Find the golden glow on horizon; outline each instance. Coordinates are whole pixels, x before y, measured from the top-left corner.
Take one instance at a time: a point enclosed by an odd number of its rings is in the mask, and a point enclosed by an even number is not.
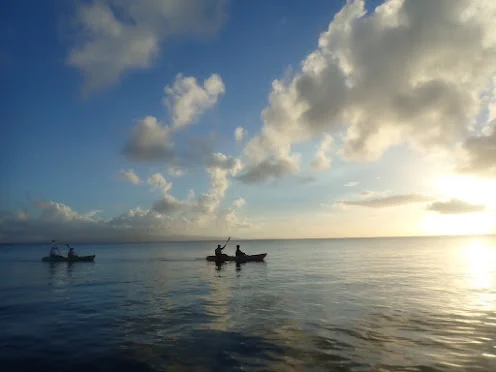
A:
[[[479,235],[491,233],[495,225],[494,217],[487,213],[483,212],[481,213],[459,214],[452,215],[434,214],[430,213],[426,214],[421,223],[422,232],[429,235]]]
[[[437,178],[434,182],[434,184],[437,190],[443,197],[459,199],[466,202],[474,204],[485,204],[487,208],[492,208],[496,207],[496,181],[492,180],[483,180],[472,177],[451,175],[445,175]]]
[[[421,228],[423,233],[438,235],[469,235],[488,234],[494,232],[496,227],[496,215],[490,211],[496,209],[496,181],[483,180],[471,177],[451,175],[443,175],[434,180],[434,185],[437,192],[444,201],[451,199],[457,199],[464,202],[472,204],[485,205],[487,209],[483,212],[452,214],[441,214],[433,212],[427,213],[421,221]]]

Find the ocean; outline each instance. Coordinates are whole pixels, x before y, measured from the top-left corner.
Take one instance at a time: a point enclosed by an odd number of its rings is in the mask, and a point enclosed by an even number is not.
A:
[[[40,259],[48,254],[51,245],[7,245],[0,247],[0,372],[25,371],[430,371],[496,371],[496,237],[453,237],[448,238],[401,238],[251,241],[241,242],[241,249],[249,254],[268,253],[264,263],[226,264],[219,266],[205,260],[205,256],[213,253],[217,242],[185,242],[129,244],[73,244],[79,255],[97,254],[94,263],[44,263]],[[224,250],[233,255],[236,241]]]

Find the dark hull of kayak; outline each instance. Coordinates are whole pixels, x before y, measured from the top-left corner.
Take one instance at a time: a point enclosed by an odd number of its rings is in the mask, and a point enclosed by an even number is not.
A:
[[[207,261],[218,262],[235,262],[239,263],[252,262],[260,262],[264,261],[265,257],[266,257],[267,253],[263,253],[265,254],[250,255],[235,257],[237,256],[223,256],[219,257],[213,256],[207,256],[206,259]]]
[[[94,261],[95,255],[90,255],[92,256],[81,256],[69,258],[65,257],[50,257],[50,256],[42,258],[42,261],[47,262],[90,262]]]

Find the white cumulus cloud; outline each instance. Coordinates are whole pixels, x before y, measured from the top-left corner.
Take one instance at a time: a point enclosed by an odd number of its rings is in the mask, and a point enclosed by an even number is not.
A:
[[[220,154],[215,158],[223,160],[212,164],[206,169],[210,176],[211,182],[210,189],[196,198],[193,190],[189,190],[187,199],[182,200],[172,195],[172,183],[168,182],[162,174],[156,173],[149,177],[148,182],[152,187],[163,191],[160,199],[154,201],[149,209],[134,208],[125,213],[109,218],[97,218],[98,211],[78,212],[66,204],[53,201],[34,201],[33,206],[38,211],[37,215],[21,211],[14,213],[0,215],[0,242],[10,242],[49,241],[53,239],[72,242],[85,241],[162,241],[166,239],[184,239],[212,237],[234,232],[252,226],[251,222],[239,216],[233,207],[242,204],[241,199],[237,200],[233,206],[224,207],[221,206],[230,183],[229,179],[236,171],[237,161],[230,161],[231,157]]]
[[[461,173],[474,175],[480,177],[493,179],[496,178],[496,122],[494,122],[486,135],[485,134],[470,137],[465,140],[460,150],[460,155],[457,166],[457,171]]]
[[[219,97],[226,91],[222,80],[220,76],[216,74],[212,74],[209,78],[204,81],[203,87],[198,84],[195,77],[185,77],[181,74],[178,74],[172,87],[167,86],[165,89],[166,97],[163,103],[168,107],[172,114],[173,126],[177,128],[185,127],[191,123],[207,110],[213,107],[217,102]]]
[[[391,146],[407,142],[417,149],[446,148],[452,146],[455,141],[468,135],[475,119],[486,104],[481,94],[488,91],[496,74],[496,2],[455,0],[388,0],[367,14],[364,0],[350,0],[332,20],[327,30],[320,35],[317,48],[303,60],[301,69],[291,76],[273,82],[268,105],[262,112],[263,126],[259,134],[250,140],[243,151],[247,162],[245,181],[262,181],[270,177],[280,177],[299,171],[297,166],[283,166],[291,156],[291,146],[327,132],[339,136],[344,145],[337,151],[345,160],[364,161],[375,161]]]
[[[153,188],[161,190],[164,194],[168,193],[171,189],[172,187],[172,183],[168,182],[165,178],[161,173],[156,173],[154,174],[148,178],[148,184],[152,186]]]
[[[141,183],[141,181],[139,177],[138,177],[133,169],[121,169],[119,173],[119,175],[121,178],[126,180],[136,185]]]
[[[75,19],[77,26],[75,43],[69,51],[68,63],[81,71],[85,78],[84,91],[88,93],[108,86],[117,82],[122,75],[129,70],[150,68],[160,49],[162,43],[170,38],[179,36],[203,38],[216,32],[225,20],[225,6],[228,0],[141,0],[137,2],[133,0],[94,0],[78,5]]]
[[[174,158],[173,143],[170,137],[171,132],[170,128],[162,124],[154,116],[147,116],[136,125],[132,130],[129,138],[123,149],[123,154],[133,161],[146,162],[164,160],[171,160]]]
[[[235,139],[237,142],[241,142],[243,140],[247,133],[247,130],[240,126],[236,128],[234,134]]]
[[[315,169],[320,170],[329,168],[331,164],[331,159],[329,153],[331,149],[334,142],[333,137],[327,134],[325,134],[322,139],[319,145],[318,145],[316,153],[311,165]]]
[[[234,199],[233,205],[234,207],[239,208],[243,207],[246,203],[246,201],[245,199],[240,197],[241,198],[239,198],[235,200]]]
[[[226,170],[230,171],[233,176],[237,174],[243,167],[242,163],[239,159],[232,156],[228,156],[222,153],[213,153],[207,157],[206,162],[207,169],[217,169]]]
[[[180,216],[196,226],[204,227],[218,218],[224,211],[220,208],[225,196],[226,192],[230,185],[230,178],[237,174],[242,165],[238,159],[221,153],[214,153],[207,157],[206,171],[210,177],[210,187],[208,191],[196,197],[193,190],[189,190],[187,199],[183,200],[178,199],[170,194],[171,187],[166,188],[169,193],[165,193],[162,198],[153,203],[152,209],[162,214],[174,215],[176,217]],[[162,177],[157,176],[154,183],[171,185],[165,181]],[[236,212],[232,212],[231,215]]]
[[[204,88],[198,86],[194,77],[188,77],[178,76],[172,88],[165,87],[166,95],[165,102],[171,113],[173,122],[171,126],[160,122],[153,116],[147,116],[133,127],[129,137],[121,152],[129,159],[138,162],[154,162],[165,161],[169,166],[169,174],[178,177],[186,173],[182,170],[178,170],[175,166],[182,158],[189,157],[194,158],[205,149],[201,148],[207,144],[191,141],[191,149],[186,150],[182,156],[175,151],[173,136],[199,118],[206,110],[211,108],[215,105],[220,94],[224,92],[222,80],[218,75],[214,74],[204,82]],[[202,137],[203,142],[209,137]]]

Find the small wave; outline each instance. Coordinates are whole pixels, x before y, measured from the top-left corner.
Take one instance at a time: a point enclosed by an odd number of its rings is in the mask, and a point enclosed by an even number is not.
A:
[[[188,262],[203,261],[206,259],[202,258],[182,258],[176,259],[164,258],[161,258],[156,260],[156,261],[163,262]]]

